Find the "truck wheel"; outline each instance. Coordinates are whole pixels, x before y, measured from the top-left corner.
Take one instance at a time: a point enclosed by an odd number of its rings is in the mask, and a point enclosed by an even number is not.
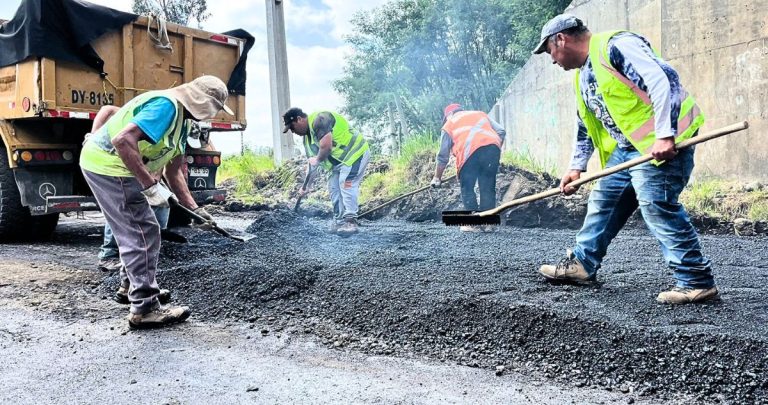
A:
[[[59,213],[39,216],[32,216],[28,208],[22,206],[20,194],[16,184],[13,172],[8,163],[5,147],[0,143],[0,166],[0,241],[13,241],[34,240],[48,238],[56,228],[59,217]]]

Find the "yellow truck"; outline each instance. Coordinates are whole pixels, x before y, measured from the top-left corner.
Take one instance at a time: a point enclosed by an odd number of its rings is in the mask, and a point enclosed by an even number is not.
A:
[[[0,152],[0,240],[17,240],[46,237],[55,229],[60,213],[99,209],[80,171],[78,163],[81,146],[97,112],[104,105],[120,106],[142,92],[173,87],[205,74],[217,76],[227,83],[231,93],[226,104],[236,113],[234,117],[222,112],[212,120],[199,123],[197,127],[206,141],[211,131],[242,131],[245,127],[245,57],[253,39],[244,30],[234,31],[244,35],[218,34],[164,22],[151,17],[141,17],[80,1],[66,0],[23,0],[14,18],[0,24],[0,144],[5,153]],[[225,192],[216,188],[215,178],[221,155],[205,142],[202,149],[188,149],[186,157],[189,187],[199,202],[222,201]]]

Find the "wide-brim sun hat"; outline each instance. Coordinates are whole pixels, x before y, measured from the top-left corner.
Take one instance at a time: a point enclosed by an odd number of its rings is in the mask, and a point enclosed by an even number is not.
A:
[[[228,114],[234,116],[234,112],[225,104],[228,96],[228,89],[222,80],[214,76],[206,75],[197,78],[190,82],[167,90],[171,96],[178,100],[193,117],[198,120],[206,120],[214,118],[222,110]]]

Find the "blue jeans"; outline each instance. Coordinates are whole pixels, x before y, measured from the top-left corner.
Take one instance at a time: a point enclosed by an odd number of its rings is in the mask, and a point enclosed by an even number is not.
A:
[[[646,163],[622,171],[601,179],[590,194],[587,215],[583,225],[576,237],[576,246],[572,251],[589,275],[594,275],[600,267],[608,246],[638,206],[648,228],[660,243],[664,259],[673,271],[677,288],[709,288],[714,286],[710,260],[702,254],[698,236],[684,208],[678,201],[678,197],[688,181],[694,166],[694,148],[688,148],[680,151],[675,158],[659,166]],[[625,150],[617,147],[606,164],[608,168],[640,156],[636,150]],[[644,253],[635,251],[638,256]]]
[[[104,239],[98,257],[101,260],[113,258],[119,258],[118,246],[115,238],[114,238],[112,230],[108,223],[105,223],[104,232]],[[151,207],[159,224],[161,229],[166,229],[170,212],[170,207]]]

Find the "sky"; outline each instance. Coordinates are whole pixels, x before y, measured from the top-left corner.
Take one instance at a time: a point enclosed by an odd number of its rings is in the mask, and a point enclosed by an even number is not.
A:
[[[331,81],[341,76],[344,63],[343,59],[350,49],[343,41],[344,35],[351,33],[350,19],[356,12],[370,10],[387,2],[387,0],[283,0],[287,42],[291,104],[307,111],[322,109],[335,111],[343,104],[343,100],[331,87]],[[266,0],[208,0],[208,6],[211,17],[203,23],[203,29],[212,32],[223,32],[242,27],[254,36],[256,41],[248,56],[246,94],[247,129],[243,133],[244,144],[252,146],[272,146],[272,128],[266,26]],[[226,154],[240,153],[241,138],[239,132],[215,134],[212,139],[217,148]],[[91,0],[91,2],[130,12],[133,0]],[[11,19],[21,0],[5,1],[0,2],[0,19]]]

